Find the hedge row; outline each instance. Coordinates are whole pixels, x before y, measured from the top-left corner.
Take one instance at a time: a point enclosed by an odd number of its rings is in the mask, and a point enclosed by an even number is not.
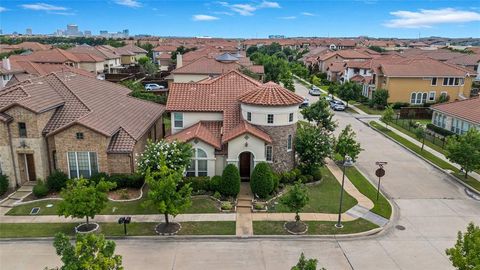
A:
[[[440,127],[433,125],[435,124],[429,123],[428,123],[426,127],[430,130],[438,134],[446,137],[449,136],[455,135],[455,133]]]

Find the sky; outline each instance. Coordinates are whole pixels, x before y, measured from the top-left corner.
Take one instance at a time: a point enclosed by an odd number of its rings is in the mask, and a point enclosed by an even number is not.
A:
[[[434,36],[451,37],[480,37],[480,1],[454,0],[311,0],[289,0],[285,1],[263,0],[221,1],[189,0],[64,0],[60,1],[36,0],[0,0],[0,28],[5,33],[25,33],[27,28],[31,28],[34,34],[50,34],[59,29],[65,29],[68,23],[77,24],[80,31],[88,30],[97,35],[101,29],[113,32],[129,29],[130,34],[146,34],[162,36],[207,36],[218,37],[263,38],[273,35],[284,35],[288,37],[312,36],[325,37],[355,37],[359,36],[380,37],[413,38]]]

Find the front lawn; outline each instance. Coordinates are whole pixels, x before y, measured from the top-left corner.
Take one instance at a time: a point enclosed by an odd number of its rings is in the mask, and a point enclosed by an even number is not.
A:
[[[356,167],[348,167],[346,170],[346,175],[353,184],[362,194],[366,196],[374,203],[374,207],[370,211],[381,216],[385,218],[390,219],[391,214],[392,210],[391,206],[387,199],[380,193],[378,201],[376,199],[377,190],[376,189],[357,169]]]
[[[354,106],[368,114],[375,115],[382,115],[385,110],[380,110],[373,108],[369,107],[368,105],[362,104],[355,104]]]
[[[368,231],[373,229],[378,228],[378,226],[366,220],[360,218],[353,221],[343,222],[344,227],[341,230],[335,227],[336,222],[330,221],[305,221],[308,227],[307,235],[327,235],[346,234],[350,234]],[[253,225],[254,235],[291,235],[283,228],[285,221],[253,221]]]
[[[322,181],[319,185],[307,186],[309,198],[309,203],[303,208],[301,212],[306,213],[338,213],[341,186],[327,167],[321,167],[322,175]],[[343,211],[346,211],[357,204],[357,200],[345,192],[343,198]],[[269,212],[290,212],[287,207],[278,200],[277,199],[278,204],[269,205]]]
[[[159,214],[153,207],[143,207],[144,198],[140,199],[141,200],[126,202],[117,202],[109,201],[106,207],[101,211],[100,215],[131,215],[154,214]],[[30,214],[31,209],[35,207],[40,207],[40,211],[37,215],[57,215],[57,206],[60,201],[58,200],[46,200],[44,201],[34,202],[22,205],[16,206],[9,211],[6,215],[19,216],[31,215]],[[194,197],[192,200],[192,206],[184,212],[187,213],[218,213],[220,212],[216,206],[215,201],[207,197]],[[47,209],[47,204],[51,204],[54,206]]]
[[[61,232],[71,236],[74,236],[74,227],[78,224],[74,223],[0,223],[0,238],[42,237],[53,237],[56,233]],[[235,235],[235,221],[218,221],[216,222],[180,222],[182,228],[178,234],[181,235]],[[159,223],[151,222],[144,222],[140,223],[131,223],[127,225],[127,231],[129,236],[146,236],[157,235],[153,228]],[[115,223],[100,223],[100,232],[108,236],[123,236],[124,232],[123,225]]]
[[[480,181],[478,181],[472,177],[468,175],[468,179],[465,179],[458,169],[449,163],[441,159],[435,155],[425,150],[422,151],[420,147],[399,135],[387,128],[381,125],[374,121],[370,121],[370,125],[382,133],[401,144],[405,147],[409,149],[443,169],[452,171],[454,176],[456,176],[459,180],[468,184],[472,187],[479,191],[480,191]]]

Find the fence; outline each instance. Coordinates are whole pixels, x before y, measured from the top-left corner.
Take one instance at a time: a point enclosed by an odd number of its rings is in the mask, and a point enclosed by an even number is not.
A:
[[[400,110],[400,118],[405,119],[431,119],[432,117],[432,111],[427,107],[402,107]]]
[[[418,128],[419,122],[414,119],[401,119],[401,118],[397,116],[393,121],[394,124],[399,127],[409,132],[414,134],[415,133],[415,129]],[[436,135],[434,132],[427,129],[425,135],[425,141],[428,141],[442,149],[444,149],[446,142],[446,137],[440,136],[441,135]]]

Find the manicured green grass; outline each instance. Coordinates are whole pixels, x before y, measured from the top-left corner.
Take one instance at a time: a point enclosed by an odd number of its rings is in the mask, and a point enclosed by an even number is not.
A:
[[[380,193],[377,201],[376,197],[377,191],[375,187],[354,167],[347,167],[346,170],[346,175],[348,178],[360,192],[366,196],[374,203],[374,207],[370,211],[381,216],[388,219],[390,218],[392,211],[391,206],[385,197]]]
[[[375,115],[382,115],[384,111],[385,110],[380,110],[373,108],[371,108],[367,105],[361,104],[357,104],[356,107],[368,114]]]
[[[0,238],[40,237],[51,237],[60,232],[73,236],[76,223],[0,223]],[[235,221],[219,221],[217,222],[182,222],[181,224],[182,228],[179,233],[179,235],[235,235]],[[154,228],[159,223],[151,222],[147,222],[143,223],[131,223],[127,225],[127,231],[129,236],[143,236],[156,235]],[[100,223],[100,230],[99,232],[108,236],[124,236],[123,225],[115,223]]]
[[[154,214],[159,214],[152,206],[145,207],[143,206],[144,198],[140,199],[140,200],[128,202],[115,202],[109,201],[105,209],[101,211],[100,215],[107,215],[111,214],[120,215],[131,215]],[[28,215],[33,207],[40,207],[40,211],[37,215],[57,215],[57,207],[60,201],[58,200],[48,200],[44,201],[34,202],[28,204],[16,206],[9,211],[6,215],[21,216]],[[192,200],[192,206],[184,212],[186,213],[216,213],[220,212],[212,199],[205,197],[194,197]],[[54,207],[48,208],[45,206],[52,203]]]
[[[309,198],[309,203],[303,208],[301,212],[308,213],[337,213],[339,208],[340,190],[341,186],[330,171],[325,167],[321,167],[322,175],[322,181],[319,185],[307,186]],[[345,211],[357,204],[357,200],[345,192],[343,198],[343,210]],[[292,212],[283,204],[278,200],[278,204],[273,207],[269,206],[269,212]]]
[[[440,167],[440,168],[454,172],[453,175],[457,176],[458,179],[468,184],[480,192],[480,182],[470,176],[466,180],[460,173],[458,169],[449,163],[439,158],[435,155],[425,150],[422,151],[420,147],[383,126],[374,121],[370,121],[370,125],[375,128],[379,131],[413,151],[419,155]],[[463,177],[458,177],[461,175]]]
[[[330,221],[308,221],[304,222],[308,225],[307,235],[327,235],[346,234],[350,234],[368,231],[372,229],[378,228],[378,226],[366,220],[360,218],[353,221],[343,222],[341,223],[345,226],[341,229],[339,229],[334,226],[336,222]],[[289,233],[283,228],[285,221],[253,221],[253,225],[254,235],[289,235]]]

